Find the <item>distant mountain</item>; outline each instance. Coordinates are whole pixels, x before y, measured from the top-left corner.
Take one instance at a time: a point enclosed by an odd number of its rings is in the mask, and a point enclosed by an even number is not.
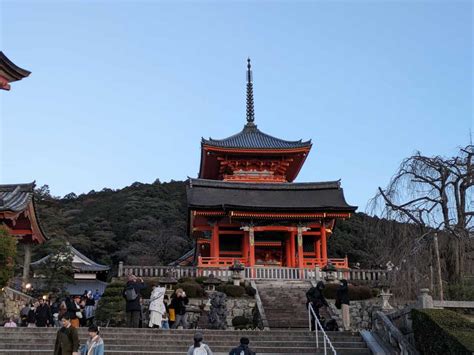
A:
[[[166,264],[178,258],[193,246],[192,240],[186,235],[186,206],[185,181],[172,181],[164,184],[158,180],[152,184],[135,183],[130,186],[118,190],[104,189],[99,192],[92,191],[78,196],[72,193],[60,198],[51,196],[48,187],[44,186],[36,191],[36,196],[39,216],[42,226],[50,237],[63,236],[87,256],[100,263],[116,265],[120,260],[128,264],[138,264],[147,265]],[[362,267],[376,265],[387,262],[386,251],[397,245],[393,237],[402,226],[398,223],[378,219],[358,212],[351,218],[345,221],[338,221],[333,234],[328,240],[328,252],[330,257],[343,257],[347,254],[351,263],[360,262]],[[38,247],[35,257],[43,256],[44,250]]]

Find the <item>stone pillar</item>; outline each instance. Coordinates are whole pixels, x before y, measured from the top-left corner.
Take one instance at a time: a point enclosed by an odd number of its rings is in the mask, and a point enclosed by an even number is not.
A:
[[[120,277],[124,276],[123,273],[123,261],[120,261],[118,267],[118,277]]]
[[[420,290],[420,295],[418,295],[417,302],[417,308],[421,309],[430,308],[434,308],[432,296],[429,293],[429,289],[425,288],[421,289]]]
[[[29,282],[29,278],[31,259],[31,244],[27,242],[23,243],[24,249],[24,254],[23,275],[22,280],[23,288]]]

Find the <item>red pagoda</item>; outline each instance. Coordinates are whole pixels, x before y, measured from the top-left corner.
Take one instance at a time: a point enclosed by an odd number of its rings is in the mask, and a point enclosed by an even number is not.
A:
[[[337,267],[348,267],[347,259],[329,259],[327,253],[327,243],[337,219],[349,218],[357,208],[346,203],[339,181],[308,183],[293,183],[312,147],[311,141],[289,141],[273,137],[260,131],[255,123],[252,72],[249,58],[247,68],[247,122],[241,132],[224,139],[202,139],[199,179],[190,178],[187,183],[187,192],[189,219],[189,232],[196,241],[195,258],[198,266],[214,267],[227,266],[239,261],[246,266],[276,266],[305,268],[324,267],[330,262]]]
[[[24,251],[23,280],[24,285],[28,281],[31,259],[31,245],[36,244],[41,244],[46,241],[46,237],[38,220],[34,200],[34,192],[35,182],[26,184],[18,184],[0,185],[0,226],[6,227],[10,234],[16,237],[19,243],[23,245]]]
[[[5,90],[10,90],[11,86],[10,85],[11,82],[18,81],[30,75],[32,73],[27,70],[21,68],[15,65],[12,61],[8,59],[4,53],[0,51],[0,89]]]

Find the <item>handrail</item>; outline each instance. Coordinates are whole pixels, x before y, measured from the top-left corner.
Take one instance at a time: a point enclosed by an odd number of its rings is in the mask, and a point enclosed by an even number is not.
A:
[[[323,340],[324,354],[326,355],[327,353],[327,347],[326,342],[328,343],[333,353],[333,354],[337,355],[337,353],[333,345],[322,326],[313,308],[311,303],[308,303],[308,312],[309,328],[311,332],[311,327],[312,319],[311,321],[311,316],[312,314],[315,320],[315,332],[316,344],[316,348],[319,349],[319,336],[318,332],[319,328],[322,331],[323,335]]]

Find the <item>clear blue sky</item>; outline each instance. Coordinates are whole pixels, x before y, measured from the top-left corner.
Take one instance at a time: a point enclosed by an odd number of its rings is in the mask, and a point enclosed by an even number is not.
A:
[[[201,137],[224,138],[241,130],[245,122],[245,68],[247,55],[253,61],[256,122],[262,131],[286,140],[313,139],[314,146],[297,181],[320,181],[341,179],[349,203],[359,205],[362,211],[379,186],[385,186],[403,158],[418,150],[426,154],[454,154],[458,146],[468,143],[473,123],[473,6],[471,1],[370,1],[256,2],[72,1],[0,1],[0,48],[18,65],[32,71],[31,77],[12,85],[11,92],[1,92],[1,183],[37,181],[38,185],[49,184],[53,195],[123,187],[136,181],[145,182],[177,180],[198,176]]]

